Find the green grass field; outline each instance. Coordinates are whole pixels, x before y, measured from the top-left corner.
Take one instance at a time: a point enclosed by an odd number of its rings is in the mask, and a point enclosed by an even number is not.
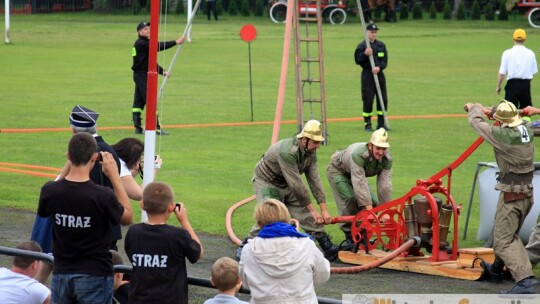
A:
[[[225,127],[179,127],[188,124],[206,124],[250,121],[250,100],[247,44],[239,39],[241,25],[252,23],[257,29],[259,37],[251,44],[254,114],[255,122],[273,122],[278,89],[285,26],[274,24],[267,18],[222,17],[219,22],[209,22],[200,14],[195,20],[191,34],[192,42],[184,45],[166,87],[159,107],[162,122],[172,134],[158,139],[156,152],[165,160],[156,180],[169,182],[175,189],[177,199],[186,203],[195,230],[225,235],[224,214],[232,204],[252,195],[251,179],[253,166],[271,143],[272,123]],[[127,15],[100,15],[84,13],[25,16],[11,16],[11,44],[0,44],[0,140],[1,162],[47,166],[59,168],[64,164],[69,131],[6,133],[5,129],[32,128],[67,128],[70,110],[76,103],[101,113],[97,127],[114,127],[99,133],[111,144],[125,137],[136,136],[131,129],[115,128],[130,126],[133,91],[130,50],[136,38],[135,25],[148,17]],[[523,15],[506,22],[429,20],[380,23],[379,39],[386,43],[389,51],[389,65],[385,73],[388,83],[391,151],[394,157],[394,198],[402,196],[420,179],[427,179],[457,158],[477,137],[468,124],[462,106],[468,102],[480,102],[486,105],[495,105],[501,97],[495,94],[496,79],[502,51],[512,46],[511,36],[514,28],[523,27],[528,31],[527,46],[536,52],[540,48],[539,31],[529,27]],[[354,64],[353,55],[355,47],[363,38],[360,24],[353,15],[343,26],[324,25],[324,45],[328,118],[358,118],[361,114],[359,67]],[[46,178],[0,171],[0,208],[36,209],[39,190]],[[330,154],[354,142],[368,140],[370,135],[363,131],[359,120],[328,123],[329,143],[318,151],[319,166],[332,214],[337,214],[325,173]],[[456,202],[464,205],[462,215],[466,213],[474,172],[479,161],[493,161],[492,150],[485,143],[453,173],[452,192]],[[283,120],[296,120],[293,59],[291,51]],[[176,39],[184,30],[185,16],[170,15],[161,26],[160,40]],[[242,238],[251,226],[253,203],[237,210],[233,223],[237,235]],[[467,240],[459,244],[468,247],[484,244],[475,240],[479,216],[479,203],[475,196]],[[283,124],[279,138],[285,138],[295,133],[295,124]],[[167,68],[175,50],[161,52],[158,61]],[[337,226],[328,228],[335,239],[341,240],[342,236]],[[457,117],[423,118],[432,115],[463,114]],[[532,81],[533,97],[540,91],[537,81]],[[465,216],[461,216],[461,230],[464,226]]]

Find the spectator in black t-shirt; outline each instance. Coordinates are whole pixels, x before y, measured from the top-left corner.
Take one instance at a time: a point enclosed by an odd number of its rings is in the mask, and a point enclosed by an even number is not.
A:
[[[97,143],[93,136],[87,133],[76,133],[69,142],[67,155],[71,168],[65,177],[55,182],[44,185],[41,190],[38,207],[38,216],[51,218],[53,229],[53,249],[54,261],[51,287],[53,303],[89,302],[108,303],[112,302],[113,278],[112,258],[109,250],[112,232],[111,225],[122,224],[132,224],[133,214],[128,197],[122,185],[113,156],[107,152],[99,152]],[[114,191],[106,187],[97,184],[90,180],[90,172],[97,160],[101,163],[103,172],[111,181]]]
[[[189,222],[185,206],[181,202],[175,205],[173,189],[168,185],[161,182],[152,182],[147,185],[143,192],[142,207],[146,211],[148,218],[147,222],[131,225],[125,237],[125,250],[133,267],[129,304],[146,303],[175,304],[188,303],[188,291],[186,259],[193,263],[199,260],[203,254],[203,249],[199,239]],[[173,211],[182,228],[174,227],[166,223]]]
[[[120,159],[114,149],[106,143],[104,139],[97,134],[97,121],[99,113],[79,105],[75,105],[72,111],[69,118],[71,128],[74,134],[81,133],[87,133],[93,136],[97,143],[99,151],[107,152],[111,154],[117,166],[118,172],[120,174]],[[43,218],[38,215],[35,220],[31,235],[31,239],[39,243],[45,253],[52,253],[52,226],[50,218]],[[113,189],[112,183],[104,173],[100,162],[95,162],[94,167],[91,168],[90,175],[90,179],[95,183]],[[46,263],[41,263],[39,272],[34,278],[42,283],[46,283],[52,270],[51,264]],[[117,250],[117,241],[121,239],[122,235],[120,225],[112,225],[112,236],[110,249]],[[71,162],[68,160],[56,180],[64,178],[70,172]]]

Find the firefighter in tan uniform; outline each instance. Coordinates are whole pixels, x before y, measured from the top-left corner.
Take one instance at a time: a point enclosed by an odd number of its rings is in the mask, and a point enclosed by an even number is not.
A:
[[[355,215],[360,211],[365,209],[370,210],[380,203],[384,203],[391,200],[392,190],[392,157],[389,150],[388,133],[384,128],[380,128],[372,133],[371,140],[367,143],[356,143],[352,144],[345,149],[336,152],[331,156],[330,163],[327,169],[327,177],[333,191],[335,201],[341,216]],[[342,250],[351,250],[353,245],[351,233],[351,223],[341,223],[340,228],[344,232],[346,240],[342,245]],[[367,177],[377,177],[377,192],[378,200],[375,199],[368,184]]]
[[[273,198],[282,202],[287,206],[292,218],[298,220],[301,228],[316,239],[324,253],[325,258],[331,261],[336,259],[339,248],[332,243],[325,231],[324,223],[330,224],[332,219],[327,209],[326,200],[317,166],[317,158],[316,151],[324,139],[322,135],[321,124],[314,119],[306,122],[302,132],[292,138],[284,139],[272,145],[255,166],[253,178],[253,185],[257,200],[260,203],[269,198]],[[320,208],[320,213],[311,201],[310,195],[300,175],[305,175],[308,185]],[[247,242],[249,238],[254,238],[258,233],[260,229],[255,223],[243,244]],[[237,258],[240,258],[242,244],[237,252]]]
[[[500,191],[495,217],[494,230],[494,244],[495,260],[492,265],[486,262],[481,263],[485,273],[495,280],[501,280],[503,268],[506,264],[517,284],[510,290],[501,293],[520,294],[534,293],[532,267],[525,249],[518,235],[520,229],[533,204],[533,187],[532,182],[534,167],[534,155],[533,132],[525,125],[519,115],[515,106],[503,99],[494,112],[493,118],[499,123],[492,126],[485,121],[481,104],[466,103],[465,108],[468,112],[469,125],[487,142],[493,146],[495,158],[499,169],[497,181],[495,189]]]

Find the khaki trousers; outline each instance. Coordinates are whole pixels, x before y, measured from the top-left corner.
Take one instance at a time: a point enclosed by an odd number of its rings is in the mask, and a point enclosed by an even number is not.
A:
[[[527,251],[529,258],[530,261],[533,267],[540,263],[540,216],[536,225],[533,229],[528,243],[525,247]]]
[[[532,267],[526,250],[518,235],[520,229],[527,215],[532,207],[532,202],[531,198],[522,199],[510,202],[504,202],[503,192],[500,193],[496,211],[494,227],[494,244],[493,248],[496,256],[503,260],[516,282],[528,277],[533,276]]]
[[[301,206],[298,200],[291,189],[288,186],[283,188],[277,187],[259,178],[253,177],[253,183],[254,191],[256,195],[257,203],[260,203],[269,198],[274,198],[284,203],[288,210],[292,218],[298,220],[301,228],[308,234],[312,234],[316,232],[325,232],[325,228],[323,224],[316,224],[315,221],[307,207]],[[249,237],[253,238],[259,233],[260,228],[255,222],[249,233]],[[317,208],[319,207],[313,206]]]

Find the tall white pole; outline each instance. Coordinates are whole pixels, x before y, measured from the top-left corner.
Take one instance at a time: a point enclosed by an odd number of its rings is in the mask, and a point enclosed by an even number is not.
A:
[[[190,26],[192,12],[193,8],[192,7],[192,0],[187,0],[187,7],[188,5],[187,14],[187,34],[186,38],[188,42],[191,42],[191,34],[190,36],[191,30]],[[184,0],[180,0],[182,1]]]
[[[11,43],[10,42],[10,0],[5,0],[5,42],[7,44]]]

